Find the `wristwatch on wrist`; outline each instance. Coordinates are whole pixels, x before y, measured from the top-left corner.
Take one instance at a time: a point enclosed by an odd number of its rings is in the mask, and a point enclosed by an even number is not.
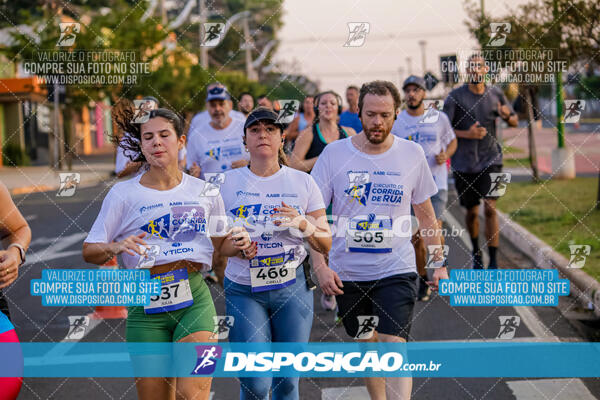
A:
[[[18,265],[20,266],[24,264],[26,260],[26,251],[24,248],[24,247],[17,243],[11,243],[7,248],[7,250],[11,248],[11,247],[15,247],[20,250],[19,251],[21,259],[21,263]]]

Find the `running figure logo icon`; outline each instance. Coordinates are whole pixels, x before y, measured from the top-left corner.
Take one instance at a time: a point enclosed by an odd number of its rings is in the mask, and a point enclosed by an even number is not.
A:
[[[507,36],[511,31],[511,24],[507,22],[502,22],[500,23],[490,23],[491,34],[487,46],[494,47],[502,46],[505,44]]]
[[[85,334],[86,329],[89,327],[90,319],[88,316],[69,316],[69,331],[65,339],[70,340],[79,340],[83,338]]]
[[[434,269],[443,267],[444,263],[448,256],[449,250],[449,245],[428,245],[428,256],[427,263],[425,267],[427,269]]]
[[[200,195],[201,196],[209,197],[213,197],[218,195],[220,190],[220,185],[224,183],[225,179],[225,173],[205,173],[205,185]]]
[[[571,256],[567,268],[583,268],[586,260],[587,256],[589,256],[591,251],[591,245],[569,245]]]
[[[131,121],[131,123],[137,124],[141,124],[146,122],[149,120],[151,111],[156,108],[156,103],[151,100],[134,100],[134,107],[135,105],[134,115]]]
[[[443,100],[423,100],[424,108],[425,106],[425,110],[423,118],[418,122],[424,124],[431,124],[437,122],[439,118],[440,112],[443,108],[444,102]]]
[[[80,182],[80,173],[59,173],[60,185],[58,190],[56,194],[57,197],[69,197],[74,195],[76,189]]]
[[[216,367],[216,360],[222,357],[222,350],[221,346],[215,345],[202,345],[200,346],[195,346],[198,357],[195,369],[190,373],[193,375],[206,375],[211,374],[215,371]]]
[[[209,338],[215,340],[224,340],[228,338],[229,332],[233,326],[235,319],[233,316],[224,316],[216,315],[218,316],[213,316],[214,324],[213,334]]]
[[[160,255],[160,245],[151,245],[147,249],[140,245],[140,247],[143,251],[145,249],[145,252],[139,256],[139,259],[136,268],[140,269],[147,268],[152,268],[156,262],[156,258]]]
[[[279,100],[280,108],[276,122],[282,124],[290,124],[293,120],[299,108],[299,100]]]
[[[76,35],[80,32],[80,23],[74,23],[69,22],[69,23],[59,23],[60,31],[60,36],[55,46],[62,47],[68,47],[73,45],[76,39]]]
[[[499,316],[500,323],[500,327],[499,332],[496,339],[511,339],[514,337],[517,328],[520,324],[520,316]]]
[[[366,22],[349,22],[348,24],[349,34],[348,38],[343,47],[359,47],[363,45],[366,39],[367,34],[370,32],[370,23]]]
[[[355,339],[370,339],[373,335],[373,334],[377,327],[379,320],[379,316],[368,315],[370,316],[357,316],[358,324],[358,329]]]
[[[585,100],[565,100],[565,114],[563,120],[564,123],[578,123],[580,119],[582,113],[585,108],[585,104],[586,104]]]
[[[201,47],[216,47],[221,41],[223,37],[223,33],[224,23],[204,23],[204,32],[203,39],[201,43]]]
[[[511,174],[506,172],[501,173],[489,173],[491,182],[490,188],[487,194],[487,196],[495,197],[499,197],[504,195],[506,191],[507,185],[511,179]]]

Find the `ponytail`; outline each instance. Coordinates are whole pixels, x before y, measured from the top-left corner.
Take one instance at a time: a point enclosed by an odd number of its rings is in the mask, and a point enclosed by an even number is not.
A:
[[[279,149],[278,154],[278,161],[280,165],[288,166],[288,162],[287,157],[283,149],[283,147],[282,145]]]

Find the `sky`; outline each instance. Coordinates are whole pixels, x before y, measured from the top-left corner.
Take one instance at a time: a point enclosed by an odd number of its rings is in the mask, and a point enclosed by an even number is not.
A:
[[[299,72],[320,83],[320,90],[333,89],[343,96],[346,87],[351,84],[359,86],[364,82],[377,79],[389,80],[397,85],[408,76],[409,68],[414,75],[423,75],[421,46],[418,41],[425,40],[425,67],[440,79],[439,56],[476,48],[476,42],[470,35],[464,22],[468,19],[463,0],[293,0],[286,0],[284,4],[283,27],[278,34],[280,43],[274,60],[288,62],[296,59],[300,67]],[[343,47],[349,35],[348,22],[368,22],[369,30],[362,47]],[[486,0],[485,11],[493,16],[505,15],[507,7],[514,8],[526,0]]]

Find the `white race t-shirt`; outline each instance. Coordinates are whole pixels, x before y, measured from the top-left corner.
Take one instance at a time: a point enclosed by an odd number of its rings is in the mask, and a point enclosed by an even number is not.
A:
[[[274,212],[274,208],[280,207],[283,202],[297,210],[302,215],[325,208],[321,194],[313,178],[304,172],[283,166],[279,171],[268,177],[261,177],[254,174],[246,167],[232,170],[225,173],[224,181],[221,185],[221,193],[225,206],[227,216],[232,218],[234,225],[245,226],[251,236],[252,240],[258,242],[258,250],[257,257],[253,260],[244,260],[238,257],[230,257],[225,274],[227,278],[239,284],[251,285],[250,268],[252,261],[259,261],[259,265],[267,265],[283,254],[286,261],[293,259],[289,267],[296,267],[301,264],[306,256],[306,251],[303,245],[303,239],[300,234],[295,235],[287,228],[274,226],[271,216]]]
[[[211,173],[224,172],[232,168],[231,166],[232,162],[242,159],[249,160],[249,154],[245,151],[242,138],[243,134],[243,122],[233,119],[227,128],[219,130],[214,129],[208,122],[204,124],[197,126],[195,133],[189,138],[187,146],[187,158],[186,165],[189,170],[195,161],[201,168],[201,178],[206,173]]]
[[[411,242],[410,205],[422,203],[436,193],[437,189],[421,147],[415,143],[392,136],[395,140],[391,147],[382,154],[370,155],[358,150],[352,142],[352,137],[336,141],[326,146],[313,168],[311,173],[322,193],[326,205],[333,203],[333,242],[329,257],[329,265],[343,280],[360,281],[375,280],[397,274],[416,271],[415,256]]]
[[[448,172],[446,164],[437,164],[435,156],[447,148],[448,144],[456,137],[447,116],[443,111],[431,110],[420,116],[412,116],[404,109],[399,115],[392,128],[392,133],[398,137],[416,142],[423,148],[429,166],[438,189],[443,190],[448,190]],[[427,114],[434,114],[433,116]]]
[[[127,268],[146,268],[180,260],[187,260],[206,264],[206,269],[210,268],[213,250],[212,242],[207,235],[209,218],[215,217],[223,219],[225,214],[221,197],[218,192],[206,197],[203,192],[206,182],[183,173],[182,182],[173,189],[161,191],[142,186],[139,182],[143,173],[129,180],[117,183],[111,188],[104,200],[100,211],[85,241],[89,243],[110,243],[114,241],[120,241],[129,236],[147,233],[143,240],[152,247],[147,251],[146,257],[136,254],[132,256],[126,253],[122,253],[123,262]]]

